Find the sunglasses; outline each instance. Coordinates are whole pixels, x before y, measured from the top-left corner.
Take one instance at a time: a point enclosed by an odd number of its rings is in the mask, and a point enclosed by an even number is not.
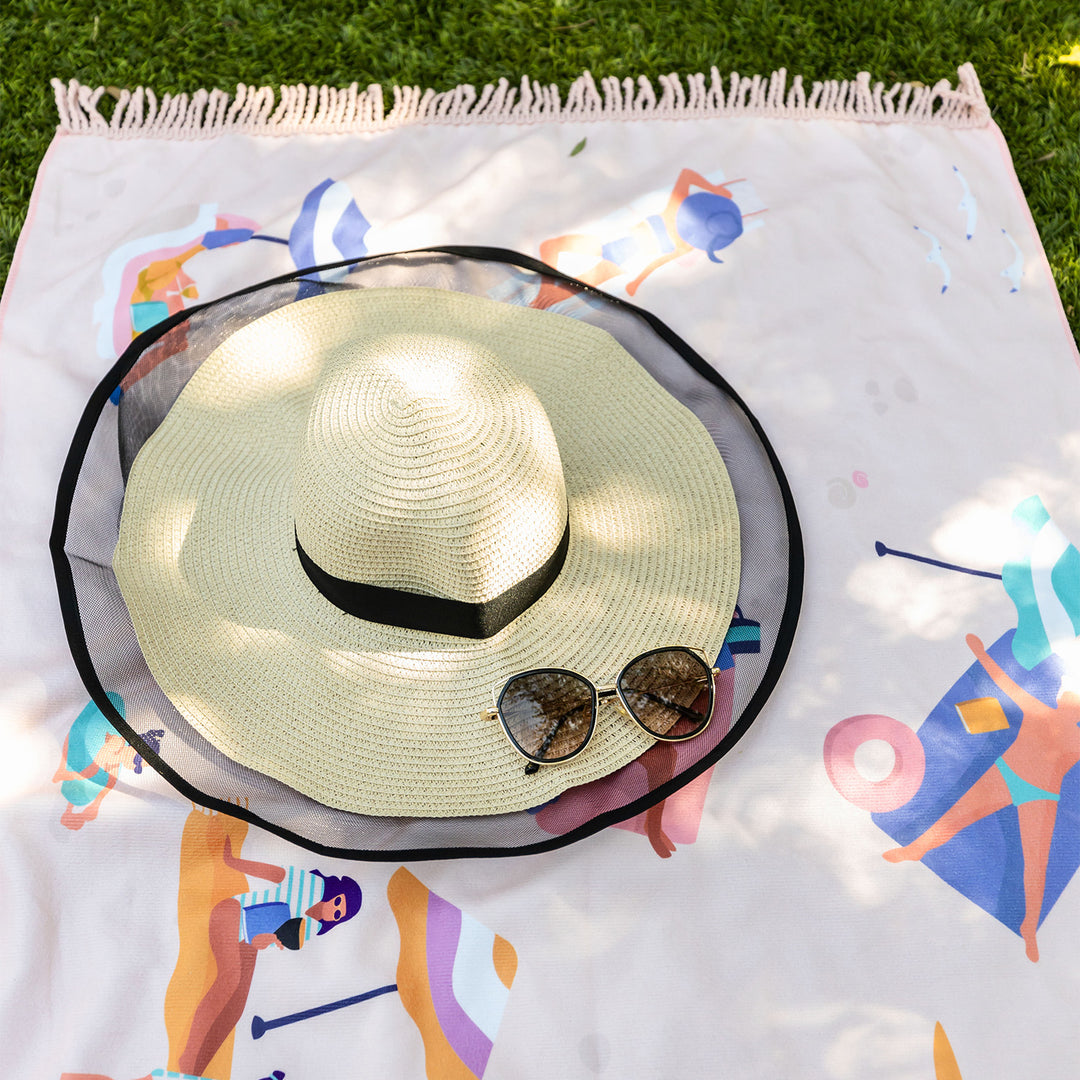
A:
[[[610,686],[598,686],[577,672],[555,668],[534,669],[514,675],[494,691],[494,707],[485,714],[498,720],[514,748],[530,762],[525,773],[535,773],[541,765],[559,764],[578,756],[586,747],[593,734],[599,701],[614,697],[625,713],[652,737],[665,742],[679,742],[696,737],[708,727],[713,712],[715,668],[711,667],[704,652],[680,646],[654,649],[627,662]]]

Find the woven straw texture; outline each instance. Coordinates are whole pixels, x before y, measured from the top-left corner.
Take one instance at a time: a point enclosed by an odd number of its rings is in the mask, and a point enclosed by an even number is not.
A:
[[[739,537],[735,501],[723,462],[701,424],[605,332],[561,316],[429,288],[346,290],[303,301],[244,326],[205,361],[131,468],[114,567],[150,669],[178,710],[221,751],[329,806],[372,815],[440,817],[523,810],[624,765],[647,749],[651,741],[613,707],[603,706],[593,741],[578,760],[528,775],[497,724],[481,714],[507,675],[534,666],[566,666],[602,683],[640,651],[682,643],[716,653],[732,614],[739,578]],[[561,508],[556,466],[560,458],[571,532],[567,561],[552,587],[509,626],[487,640],[471,640],[363,621],[334,608],[310,583],[294,551],[298,514],[333,536],[330,572],[349,567],[347,522],[363,522],[356,500],[409,501],[392,466],[402,449],[387,450],[422,400],[448,402],[445,382],[432,391],[432,358],[447,355],[461,389],[443,440],[430,418],[414,427],[413,444],[445,462],[443,491],[421,485],[428,507],[444,499],[455,508],[448,551],[470,553],[487,574],[462,579],[415,546],[351,563],[362,581],[373,567],[384,583],[473,600],[546,556],[551,544],[543,535]],[[499,521],[491,491],[519,489],[538,493],[539,536],[520,537]],[[315,460],[339,464],[350,456],[367,479],[310,494],[310,469]],[[524,423],[528,449],[516,474],[507,430]],[[375,423],[385,436],[356,449],[341,435]],[[467,483],[455,488],[453,464],[465,449]],[[371,372],[391,370],[399,360],[397,390]],[[505,466],[488,486],[474,481],[499,462]],[[381,400],[365,420],[357,402]],[[531,550],[518,570],[497,568]],[[338,425],[325,411],[337,394]],[[412,400],[401,372],[414,375]]]
[[[540,567],[558,546],[567,522],[566,498],[557,443],[540,401],[492,354],[446,337],[402,334],[340,346],[326,359],[313,396],[294,489],[294,512],[299,543],[321,568],[338,578],[473,603],[488,602]]]

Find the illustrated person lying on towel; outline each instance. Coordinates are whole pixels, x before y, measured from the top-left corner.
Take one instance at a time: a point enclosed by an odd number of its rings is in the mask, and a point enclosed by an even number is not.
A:
[[[276,883],[276,889],[262,889],[223,899],[212,908],[209,921],[210,946],[217,966],[217,975],[195,1010],[186,1046],[179,1059],[180,1069],[187,1073],[200,1076],[243,1014],[259,951],[271,946],[295,951],[302,948],[313,932],[319,937],[355,916],[362,905],[362,890],[352,878],[322,875],[318,870],[307,871],[244,859],[233,855],[230,837],[225,838],[223,858],[226,864],[244,874]]]
[[[625,235],[613,238],[579,234],[569,234],[544,240],[539,247],[540,260],[557,269],[559,257],[564,253],[591,256],[597,259],[596,264],[578,275],[582,281],[598,286],[610,279],[627,273],[627,267],[637,265],[641,259],[648,259],[647,265],[626,286],[627,295],[633,296],[644,280],[658,268],[697,249],[705,251],[711,261],[720,262],[716,252],[731,244],[743,231],[742,215],[727,186],[713,183],[694,170],[683,168],[680,173],[663,210],[640,221]],[[533,304],[538,307],[548,307],[573,293],[562,286],[547,285]],[[701,189],[691,195],[691,188]]]
[[[1080,694],[1067,689],[1059,693],[1056,705],[1048,705],[1023,689],[991,658],[978,637],[969,633],[966,643],[996,685],[1022,709],[1022,720],[1016,738],[1004,752],[943,815],[910,844],[884,852],[884,859],[893,862],[921,860],[927,852],[943,845],[965,827],[1012,804],[1017,810],[1022,851],[1025,913],[1019,929],[1029,959],[1037,962],[1039,955],[1036,934],[1044,897],[1047,867],[1063,778],[1080,759]]]
[[[90,702],[74,721],[64,742],[61,762],[52,780],[61,785],[61,792],[67,804],[60,821],[66,828],[76,832],[96,817],[103,799],[116,785],[122,768],[138,770],[139,755],[116,731],[94,703]],[[110,694],[109,698],[123,709],[118,695]]]

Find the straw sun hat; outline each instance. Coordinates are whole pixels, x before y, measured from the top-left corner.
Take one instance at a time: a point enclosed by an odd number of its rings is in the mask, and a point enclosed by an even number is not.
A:
[[[200,366],[130,467],[113,567],[149,669],[176,709],[223,754],[328,806],[367,815],[437,818],[508,813],[540,805],[566,789],[606,775],[639,757],[653,742],[609,703],[599,707],[596,735],[578,758],[528,774],[500,728],[484,712],[507,677],[533,667],[566,667],[603,685],[629,660],[655,647],[685,645],[716,655],[731,619],[739,582],[739,529],[735,500],[723,460],[705,427],[606,332],[572,318],[435,288],[397,287],[330,291],[265,314],[228,336]]]

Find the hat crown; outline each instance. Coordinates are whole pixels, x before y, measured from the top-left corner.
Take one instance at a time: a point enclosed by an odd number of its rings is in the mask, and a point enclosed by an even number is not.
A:
[[[298,459],[293,506],[297,537],[305,552],[323,571],[339,579],[476,604],[491,600],[541,567],[558,547],[567,525],[567,502],[560,455],[549,420],[537,396],[487,348],[446,335],[402,332],[371,342],[342,344],[327,360],[314,391]]]

